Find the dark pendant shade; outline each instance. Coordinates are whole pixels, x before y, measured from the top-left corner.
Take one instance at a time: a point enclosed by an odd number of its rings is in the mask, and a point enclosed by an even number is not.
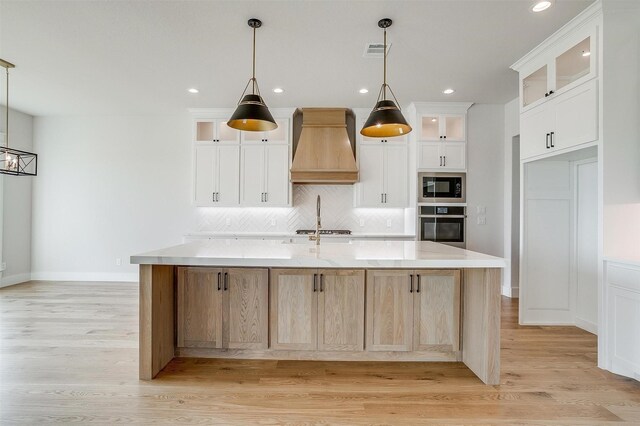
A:
[[[380,100],[376,104],[360,132],[363,136],[372,137],[387,137],[402,136],[407,134],[413,130],[408,123],[395,103],[391,100]]]
[[[242,98],[233,114],[227,123],[229,127],[243,131],[269,131],[277,128],[277,124],[268,109],[261,96],[256,94],[247,94]]]

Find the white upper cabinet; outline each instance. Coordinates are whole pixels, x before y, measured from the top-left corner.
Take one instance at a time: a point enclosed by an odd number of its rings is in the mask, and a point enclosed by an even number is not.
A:
[[[217,206],[278,207],[291,205],[291,186],[289,178],[290,160],[290,118],[275,118],[279,128],[269,132],[241,132],[227,126],[227,116],[231,116],[232,110],[222,109],[196,109],[190,111],[194,114],[193,123],[194,161],[194,205],[199,206]],[[284,116],[288,116],[293,110],[275,109]]]
[[[203,144],[195,146],[195,206],[239,206],[239,145],[232,145]]]
[[[466,141],[466,133],[465,129],[466,125],[466,114],[427,114],[419,116],[418,141]]]
[[[237,144],[240,139],[240,132],[237,130],[232,128],[227,125],[227,119],[208,119],[198,119],[194,120],[194,141],[201,143],[216,143]]]
[[[408,207],[408,146],[403,143],[385,142],[381,141],[376,144],[360,145],[359,158],[360,181],[356,185],[356,207]]]
[[[278,126],[275,130],[263,132],[242,132],[242,143],[263,143],[267,142],[273,144],[288,144],[289,138],[289,119],[274,118]]]
[[[572,31],[548,49],[548,51],[533,58],[524,57],[529,60],[524,63],[520,61],[513,66],[520,74],[520,103],[521,111],[525,111],[543,103],[597,76],[598,62],[597,39],[597,25],[587,25]]]
[[[246,206],[264,207],[273,206],[289,206],[289,145],[250,144],[241,146],[241,205]]]
[[[368,137],[360,134],[361,140],[361,144],[377,144],[382,142],[399,143],[406,143],[407,139],[407,136],[399,136],[384,138],[376,138]]]
[[[467,112],[473,103],[449,102],[432,103],[428,102],[417,102],[412,104],[409,110],[416,115],[412,121],[415,125],[414,129],[415,133],[413,137],[416,142],[417,169],[424,171],[466,171],[467,121]]]

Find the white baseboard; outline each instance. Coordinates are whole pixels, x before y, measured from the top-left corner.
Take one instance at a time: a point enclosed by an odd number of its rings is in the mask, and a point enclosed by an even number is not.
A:
[[[0,278],[0,288],[18,284],[32,280],[31,279],[31,273],[24,273]]]
[[[139,278],[138,273],[94,273],[88,272],[84,273],[70,272],[35,272],[31,274],[31,280],[56,281],[89,281],[112,282],[138,282]]]
[[[590,321],[586,320],[576,317],[575,320],[575,325],[580,328],[593,334],[597,335],[597,324]]]
[[[511,298],[518,298],[519,296],[519,288],[514,288],[503,286],[502,289],[502,295]]]

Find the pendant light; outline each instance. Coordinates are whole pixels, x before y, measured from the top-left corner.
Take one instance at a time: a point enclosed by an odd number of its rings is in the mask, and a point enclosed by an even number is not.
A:
[[[384,56],[383,83],[380,90],[376,104],[371,112],[360,133],[365,136],[370,137],[390,137],[406,135],[412,130],[398,107],[398,102],[393,92],[390,87],[386,82],[387,42],[386,39],[386,29],[392,25],[392,20],[388,18],[384,18],[378,22],[378,26],[384,30]],[[387,99],[387,89],[394,99]]]
[[[246,85],[236,109],[227,123],[232,128],[244,131],[269,131],[277,128],[277,124],[273,118],[260,94],[255,74],[256,62],[255,56],[256,44],[256,29],[261,27],[262,23],[259,19],[252,18],[248,20],[248,24],[253,30],[253,69],[252,76]],[[247,90],[251,84],[251,93],[248,95]]]
[[[32,153],[15,149],[9,148],[9,69],[16,67],[11,63],[0,59],[0,66],[6,69],[6,99],[5,122],[5,146],[0,148],[0,174],[5,174],[17,176],[37,176],[37,154]]]

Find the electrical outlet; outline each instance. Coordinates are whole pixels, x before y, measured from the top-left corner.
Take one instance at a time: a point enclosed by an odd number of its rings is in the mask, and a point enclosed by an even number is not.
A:
[[[0,262],[0,271],[2,271],[6,270],[6,262],[2,262],[1,264]]]
[[[486,216],[478,216],[477,219],[477,224],[480,225],[486,225]]]
[[[365,223],[364,219],[360,219],[359,222],[359,226],[362,227],[366,224]]]
[[[116,266],[121,266],[122,262],[121,258],[116,258],[116,261],[115,259]]]
[[[392,225],[392,223],[391,219],[387,219],[386,225],[389,229]]]

